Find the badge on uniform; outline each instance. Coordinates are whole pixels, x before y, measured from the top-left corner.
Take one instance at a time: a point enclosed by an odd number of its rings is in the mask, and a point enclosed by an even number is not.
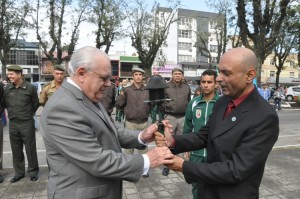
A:
[[[198,120],[201,116],[202,109],[200,108],[196,108],[196,118],[198,118]]]

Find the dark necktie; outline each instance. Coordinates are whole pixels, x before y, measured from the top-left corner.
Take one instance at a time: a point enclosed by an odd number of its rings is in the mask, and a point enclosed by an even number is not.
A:
[[[235,105],[233,101],[231,101],[233,100],[229,101],[226,111],[224,115],[224,117],[225,117],[230,114],[235,107]]]

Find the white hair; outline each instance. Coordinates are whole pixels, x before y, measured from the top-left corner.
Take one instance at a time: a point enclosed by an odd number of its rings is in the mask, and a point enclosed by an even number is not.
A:
[[[90,46],[86,46],[79,49],[73,54],[70,61],[68,65],[67,71],[70,76],[71,76],[75,75],[75,71],[76,71],[78,67],[82,67],[83,66],[90,70],[94,68],[96,63],[97,63],[96,60],[97,56],[100,56],[108,59],[109,61],[109,58],[107,54],[101,50],[95,47]]]

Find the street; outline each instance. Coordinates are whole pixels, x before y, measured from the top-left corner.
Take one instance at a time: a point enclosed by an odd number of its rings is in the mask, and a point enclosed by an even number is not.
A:
[[[280,133],[279,138],[274,147],[275,151],[277,149],[291,147],[300,147],[300,124],[299,120],[300,116],[300,111],[294,110],[286,110],[278,112],[277,112],[279,117],[280,125]],[[8,132],[8,126],[7,126],[5,127],[4,128],[4,135],[3,164],[3,168],[12,168],[12,158]],[[39,165],[42,166],[46,166],[45,149],[42,138],[39,132],[37,132],[36,135],[37,146]],[[150,144],[150,147],[154,147],[153,144]],[[39,116],[37,118],[39,121]],[[119,125],[118,122],[117,125]]]

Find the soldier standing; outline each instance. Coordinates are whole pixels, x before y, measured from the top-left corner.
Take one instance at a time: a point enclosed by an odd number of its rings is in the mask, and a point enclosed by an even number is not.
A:
[[[8,73],[8,77],[11,83],[6,86],[4,93],[4,106],[7,108],[9,121],[9,133],[12,152],[13,160],[13,165],[15,172],[15,176],[11,180],[12,184],[16,182],[25,177],[25,160],[23,150],[23,145],[25,145],[25,150],[27,155],[28,165],[27,172],[29,173],[31,181],[36,181],[38,178],[38,171],[39,171],[36,147],[36,141],[35,132],[34,121],[33,117],[35,113],[39,106],[37,91],[35,86],[25,81],[22,77],[22,67],[17,65],[7,66]]]
[[[39,100],[40,105],[43,106],[45,105],[47,101],[53,94],[61,85],[64,79],[65,70],[63,66],[59,65],[56,65],[54,69],[53,74],[54,80],[51,81],[44,86],[41,92]]]
[[[191,98],[191,90],[188,84],[183,81],[184,77],[184,72],[181,68],[177,67],[175,67],[172,71],[172,77],[171,81],[166,84],[170,87],[165,89],[165,97],[173,100],[169,102],[166,102],[165,107],[165,111],[166,119],[170,121],[170,123],[173,127],[173,131],[175,135],[180,135],[183,131],[183,127],[185,118],[185,114],[187,106]],[[163,170],[162,174],[166,176],[169,174],[169,170],[166,166]]]
[[[131,86],[124,88],[124,93],[119,95],[116,100],[116,106],[120,108],[124,108],[125,118],[125,128],[133,130],[144,130],[147,126],[148,117],[149,113],[149,108],[148,104],[143,101],[149,100],[149,91],[145,90],[145,86],[143,84],[143,80],[145,72],[142,68],[133,68],[132,71],[133,82]],[[125,151],[129,154],[133,154],[135,149],[126,149]],[[145,150],[140,150],[139,153],[145,153],[147,149]],[[146,177],[150,176],[147,173]]]

